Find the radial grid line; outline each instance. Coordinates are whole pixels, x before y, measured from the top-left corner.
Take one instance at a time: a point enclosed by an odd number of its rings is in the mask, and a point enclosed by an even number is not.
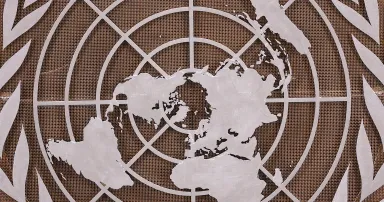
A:
[[[250,39],[250,41],[243,46],[240,50],[240,51],[236,53],[236,55],[231,59],[233,60],[228,61],[228,62],[224,67],[224,69],[227,68],[232,65],[234,61],[238,60],[245,51],[248,50],[251,45],[258,39],[262,36],[262,32],[263,33],[269,28],[269,24],[267,22],[261,29],[261,30],[260,34],[256,35]],[[283,6],[283,10],[285,11],[297,0],[290,0]]]
[[[101,17],[102,17],[105,22],[112,28],[126,41],[137,51],[140,55],[154,67],[160,74],[166,78],[169,78],[169,75],[157,64],[134,42],[114,23],[107,17],[105,12],[103,12],[89,0],[83,0]]]
[[[283,6],[283,10],[287,10],[296,0],[290,0]]]
[[[262,171],[269,179],[273,181],[276,186],[282,191],[290,198],[295,202],[300,202],[300,200],[291,193],[285,186],[280,183],[275,181],[274,178],[274,177],[265,167],[261,166],[260,167],[260,171]]]
[[[193,69],[195,68],[194,59],[195,61],[194,53],[195,49],[194,48],[194,13],[193,8],[194,4],[194,0],[189,0],[189,52],[190,64],[190,68]]]
[[[131,167],[145,152],[146,151],[151,147],[158,138],[160,138],[169,127],[170,126],[166,124],[150,141],[146,143],[144,147],[138,152],[135,155],[135,156],[130,159],[128,163],[124,166],[125,168],[126,169]],[[100,192],[94,196],[94,198],[89,202],[96,202],[104,193],[104,189],[102,190],[100,190]],[[104,186],[105,190],[108,190],[109,188],[108,186]]]
[[[196,197],[195,192],[196,194],[196,189],[192,189],[191,192],[191,202],[196,202]]]
[[[61,101],[39,101],[37,102],[37,106],[43,107],[45,106],[49,107],[50,106],[62,106],[66,105],[67,102],[69,106],[77,106],[100,105],[121,104],[127,104],[127,100],[102,100],[98,101],[94,100],[77,100],[75,101],[67,101],[69,102]],[[349,99],[346,97],[322,97],[318,98],[321,102],[345,102]],[[303,103],[316,102],[317,98],[288,98],[288,102],[291,103]],[[266,101],[268,103],[282,103],[284,102],[284,98],[267,98]]]
[[[195,58],[195,54],[194,31],[194,9],[193,11],[194,4],[194,0],[189,0],[189,50],[190,56],[189,54],[190,64],[190,68],[193,69],[195,68],[195,64],[194,62]],[[191,192],[191,202],[196,202],[195,189],[192,189]]]

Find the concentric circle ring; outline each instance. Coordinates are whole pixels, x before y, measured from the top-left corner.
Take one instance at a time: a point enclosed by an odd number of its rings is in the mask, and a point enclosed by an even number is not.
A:
[[[53,177],[60,188],[66,196],[70,201],[74,201],[70,194],[66,191],[64,186],[61,183],[51,165],[47,157],[39,126],[38,117],[37,95],[38,91],[39,76],[41,71],[42,64],[44,59],[47,48],[54,33],[64,16],[69,9],[73,5],[74,1],[70,1],[55,23],[50,32],[45,42],[44,47],[41,54],[38,66],[35,79],[34,98],[34,110],[35,126],[40,146],[49,169]],[[335,167],[339,159],[344,146],[349,125],[350,115],[351,100],[350,93],[350,83],[348,71],[343,51],[341,47],[340,42],[328,19],[318,6],[313,0],[309,0],[312,4],[320,14],[323,19],[326,23],[331,32],[337,46],[339,53],[341,57],[345,74],[347,87],[347,112],[346,123],[341,144],[335,160],[326,178],[318,190],[312,198],[314,200],[325,185],[334,171]],[[111,10],[122,1],[117,1],[106,10]],[[199,10],[211,10],[210,8],[196,8],[197,12]],[[91,27],[98,24],[97,20],[91,25]],[[92,32],[93,28],[88,33]],[[68,88],[69,90],[69,85],[67,81]],[[184,10],[181,7],[180,10]],[[88,31],[87,32],[85,35],[87,35]]]

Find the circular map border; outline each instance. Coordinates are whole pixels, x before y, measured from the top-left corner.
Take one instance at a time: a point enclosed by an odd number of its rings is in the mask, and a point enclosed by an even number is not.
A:
[[[342,61],[345,76],[347,91],[347,96],[345,101],[347,102],[347,108],[346,121],[342,139],[340,145],[339,149],[334,162],[323,182],[315,193],[309,201],[316,199],[331,177],[336,167],[341,156],[342,151],[345,145],[347,133],[348,133],[349,124],[351,113],[351,93],[349,75],[346,62],[345,56],[339,40],[336,33],[331,24],[329,20],[325,14],[314,0],[310,0],[310,2],[315,8],[318,12],[326,24],[333,37],[337,47],[340,56]],[[47,156],[42,138],[40,131],[40,127],[38,121],[38,108],[39,102],[37,99],[38,86],[39,80],[39,76],[46,51],[49,45],[50,41],[62,19],[75,2],[76,1],[72,0],[67,5],[58,18],[52,28],[45,42],[44,47],[40,56],[38,67],[36,72],[34,93],[33,94],[34,99],[33,101],[35,124],[35,126],[39,142],[44,158],[53,177],[56,182],[65,195],[70,201],[74,201],[61,182],[58,178]],[[108,12],[121,3],[121,1],[117,1],[109,6],[103,14],[98,17],[95,21],[99,21],[95,25],[103,19]],[[121,200],[109,195],[107,190],[102,190],[109,196],[113,199],[119,201]],[[318,97],[314,100],[319,103],[321,98]],[[268,201],[267,198],[262,201]]]

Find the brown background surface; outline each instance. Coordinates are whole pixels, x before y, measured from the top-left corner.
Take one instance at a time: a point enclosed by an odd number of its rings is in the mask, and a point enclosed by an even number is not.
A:
[[[39,171],[54,201],[67,201],[48,170],[42,155],[37,139],[33,114],[32,97],[37,64],[42,47],[50,29],[67,2],[63,0],[54,0],[44,17],[30,30],[0,52],[0,65],[5,62],[32,38],[32,43],[29,53],[21,68],[9,82],[0,90],[0,109],[14,90],[21,79],[22,83],[22,101],[17,119],[7,140],[0,166],[8,176],[12,176],[13,157],[22,125],[25,129],[29,145],[30,155],[30,164],[27,183],[27,201],[38,201],[38,189],[35,168]],[[357,135],[361,120],[363,118],[372,148],[376,173],[384,161],[382,146],[379,135],[366,109],[362,91],[362,74],[378,93],[383,92],[383,86],[362,63],[354,48],[351,33],[380,58],[384,60],[384,48],[353,26],[339,13],[330,0],[316,0],[329,18],[339,37],[347,59],[352,91],[352,114],[347,141],[342,157],[334,174],[316,201],[331,201],[338,185],[348,165],[350,166],[349,187],[349,201],[358,201],[361,184],[355,151]],[[97,15],[85,2],[78,0],[64,17],[49,46],[40,74],[38,100],[43,101],[64,101],[64,88],[70,62],[80,39]],[[318,188],[327,174],[334,160],[341,140],[345,122],[346,102],[321,103],[319,122],[314,141],[306,160],[297,174],[287,187],[300,201],[307,201]],[[325,24],[310,3],[305,0],[297,0],[286,12],[289,17],[304,33],[311,42],[311,52],[315,62],[320,84],[320,97],[341,97],[346,96],[345,80],[340,58],[333,40]],[[110,50],[121,37],[102,20],[91,33],[79,55],[72,77],[70,91],[70,100],[95,100],[96,86],[101,68]],[[283,136],[277,148],[265,166],[273,174],[275,168],[280,168],[284,179],[290,174],[302,155],[312,129],[315,107],[315,103],[290,103]],[[174,39],[188,37],[188,13],[178,13],[159,18],[140,28],[131,35],[131,39],[147,53],[162,44]],[[195,36],[220,42],[236,52],[252,37],[251,33],[240,25],[232,21],[213,14],[195,12]],[[108,16],[121,30],[127,31],[138,22],[151,15],[175,7],[188,6],[188,0],[127,0],[111,11]],[[111,99],[114,87],[134,72],[142,58],[128,43],[124,42],[112,59],[105,74],[100,99]],[[296,52],[292,45],[284,44],[289,55],[293,71],[293,80],[289,87],[289,97],[314,97],[314,87],[312,74],[307,59]],[[158,157],[148,150],[131,168],[146,179],[166,188],[177,189],[169,178],[174,165]],[[60,179],[68,191],[76,201],[89,201],[101,190],[92,182],[77,174],[68,164],[55,160],[53,166]],[[51,138],[69,140],[63,105],[54,107],[39,107],[38,114],[43,139],[45,143]],[[189,197],[177,196],[163,193],[147,186],[132,177],[135,186],[110,191],[123,201],[148,202],[190,201]],[[153,60],[169,74],[189,66],[188,44],[179,44],[164,50],[154,56]],[[116,130],[116,134],[119,140],[119,149],[126,163],[143,147],[130,125],[128,116],[123,116],[124,131]],[[160,151],[175,158],[182,159],[185,147],[184,136],[169,128],[165,133],[153,146]],[[210,64],[210,71],[215,69],[230,55],[214,47],[197,43],[195,47],[195,66],[199,68]],[[233,14],[254,13],[252,5],[246,0],[195,0],[195,5],[219,9]],[[77,141],[81,141],[83,137],[82,130],[91,117],[96,116],[96,106],[70,106],[71,125]],[[265,125],[257,129],[258,148],[262,156],[266,154],[275,139],[281,123],[281,118],[277,122]],[[201,88],[195,84],[180,89],[183,99],[195,110],[203,110],[204,97],[199,94]],[[262,46],[259,40],[241,57],[247,65],[255,64]],[[136,122],[141,132],[147,141],[158,131],[137,116]],[[20,1],[16,22],[47,1],[39,1],[26,9],[22,9],[23,1]],[[363,0],[358,5],[349,0],[341,1],[366,17]],[[269,183],[263,193],[266,196],[274,191],[277,187],[260,172],[260,177]],[[384,198],[383,187],[365,201],[379,201]],[[283,113],[283,103],[267,104],[273,113]],[[114,1],[110,0],[94,0],[101,11]],[[380,1],[381,39],[383,39],[384,1]],[[155,75],[159,75],[150,64],[146,64],[142,71]],[[273,201],[291,201],[283,192],[274,197]],[[262,66],[258,70],[260,74],[267,75],[276,71]],[[196,198],[197,202],[217,201],[212,197],[205,196]],[[194,128],[198,122],[197,118],[187,118],[187,125]],[[0,201],[13,201],[8,197],[0,191]],[[113,201],[104,195],[98,201]],[[282,97],[281,93],[274,93],[271,97]],[[4,6],[4,0],[1,0],[0,11]],[[203,118],[203,113],[198,113],[198,118]],[[101,106],[103,112],[108,106]]]

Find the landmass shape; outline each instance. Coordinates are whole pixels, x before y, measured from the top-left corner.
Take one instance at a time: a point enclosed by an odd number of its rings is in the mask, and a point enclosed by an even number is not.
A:
[[[48,154],[52,163],[52,156],[56,157],[59,160],[64,161],[73,167],[77,174],[82,174],[85,178],[95,182],[100,182],[108,186],[113,189],[118,189],[124,186],[132,186],[133,182],[130,177],[125,171],[124,164],[121,159],[121,155],[118,149],[118,141],[114,133],[113,127],[111,123],[102,120],[98,118],[92,118],[84,129],[84,140],[79,142],[68,142],[64,141],[50,140],[46,146]]]

